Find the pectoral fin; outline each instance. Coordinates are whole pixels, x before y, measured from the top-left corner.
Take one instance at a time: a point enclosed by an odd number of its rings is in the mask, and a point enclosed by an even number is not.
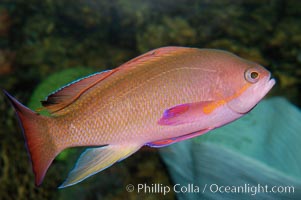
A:
[[[159,121],[158,122],[159,125],[179,125],[181,124],[194,122],[196,119],[202,115],[205,115],[204,110],[207,107],[212,104],[213,104],[213,101],[204,101],[202,102],[190,103],[178,105],[168,109],[164,111],[163,115]]]
[[[59,188],[67,187],[75,184],[113,165],[113,164],[126,158],[140,149],[141,145],[131,144],[133,145],[110,145],[102,147],[96,148],[91,148],[82,153],[75,166],[69,174],[67,178]]]

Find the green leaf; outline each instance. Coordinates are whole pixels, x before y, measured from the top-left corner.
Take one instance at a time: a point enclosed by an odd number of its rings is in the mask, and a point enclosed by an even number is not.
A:
[[[199,187],[199,192],[184,192],[177,193],[179,199],[287,199],[300,199],[301,195],[301,136],[300,132],[301,128],[301,114],[298,109],[282,98],[274,98],[272,99],[263,101],[254,109],[248,114],[242,118],[228,125],[210,132],[203,136],[175,144],[161,150],[160,153],[167,166],[173,180],[175,184],[179,184],[183,186],[190,184]],[[215,192],[218,186],[229,186],[231,192],[225,192],[225,188]],[[271,192],[273,186],[281,191]],[[241,186],[239,193],[237,186]],[[206,185],[204,193],[203,190]]]

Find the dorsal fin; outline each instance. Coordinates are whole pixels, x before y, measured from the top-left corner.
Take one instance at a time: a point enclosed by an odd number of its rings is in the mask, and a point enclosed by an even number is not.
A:
[[[138,66],[138,65],[149,61],[153,61],[155,57],[156,58],[159,58],[165,55],[169,55],[173,53],[177,52],[180,50],[188,50],[192,48],[181,47],[171,46],[167,47],[163,47],[156,49],[152,50],[141,55],[135,58],[134,58],[127,62],[121,65],[119,68],[126,69],[130,68],[134,66]]]
[[[129,61],[123,64],[117,68],[112,70],[94,74],[82,79],[80,79],[67,85],[51,94],[47,97],[45,101],[42,101],[42,104],[50,113],[60,115],[59,111],[71,104],[80,97],[83,93],[89,89],[109,76],[117,71],[123,70],[132,69],[140,64],[153,61],[155,58],[159,58],[165,55],[169,55],[173,53],[182,50],[186,50],[190,48],[178,47],[163,47],[148,52]]]
[[[116,69],[93,74],[87,77],[80,79],[69,84],[63,87],[49,95],[45,100],[41,102],[43,106],[46,109],[51,113],[54,113],[59,111],[63,109],[72,103],[76,100],[86,91],[118,70]]]

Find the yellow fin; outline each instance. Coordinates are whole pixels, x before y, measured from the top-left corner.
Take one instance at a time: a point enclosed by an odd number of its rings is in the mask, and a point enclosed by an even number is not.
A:
[[[66,180],[58,187],[61,188],[67,187],[77,183],[113,165],[113,164],[126,158],[141,148],[141,145],[134,144],[124,145],[110,145],[102,147],[96,148],[90,148],[83,152],[72,171],[69,174]]]

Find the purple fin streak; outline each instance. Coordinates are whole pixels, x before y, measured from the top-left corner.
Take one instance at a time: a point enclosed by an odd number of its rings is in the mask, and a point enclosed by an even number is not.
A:
[[[170,126],[194,122],[198,117],[206,116],[208,114],[203,113],[203,108],[213,102],[214,101],[204,101],[202,102],[190,103],[178,105],[168,109],[164,111],[163,116],[159,119],[158,124],[161,125],[172,125]]]
[[[178,142],[192,138],[206,133],[211,130],[213,130],[213,128],[210,128],[206,129],[191,133],[186,135],[173,138],[166,139],[152,142],[148,143],[146,143],[146,145],[151,147],[158,148],[167,146],[172,144]]]

